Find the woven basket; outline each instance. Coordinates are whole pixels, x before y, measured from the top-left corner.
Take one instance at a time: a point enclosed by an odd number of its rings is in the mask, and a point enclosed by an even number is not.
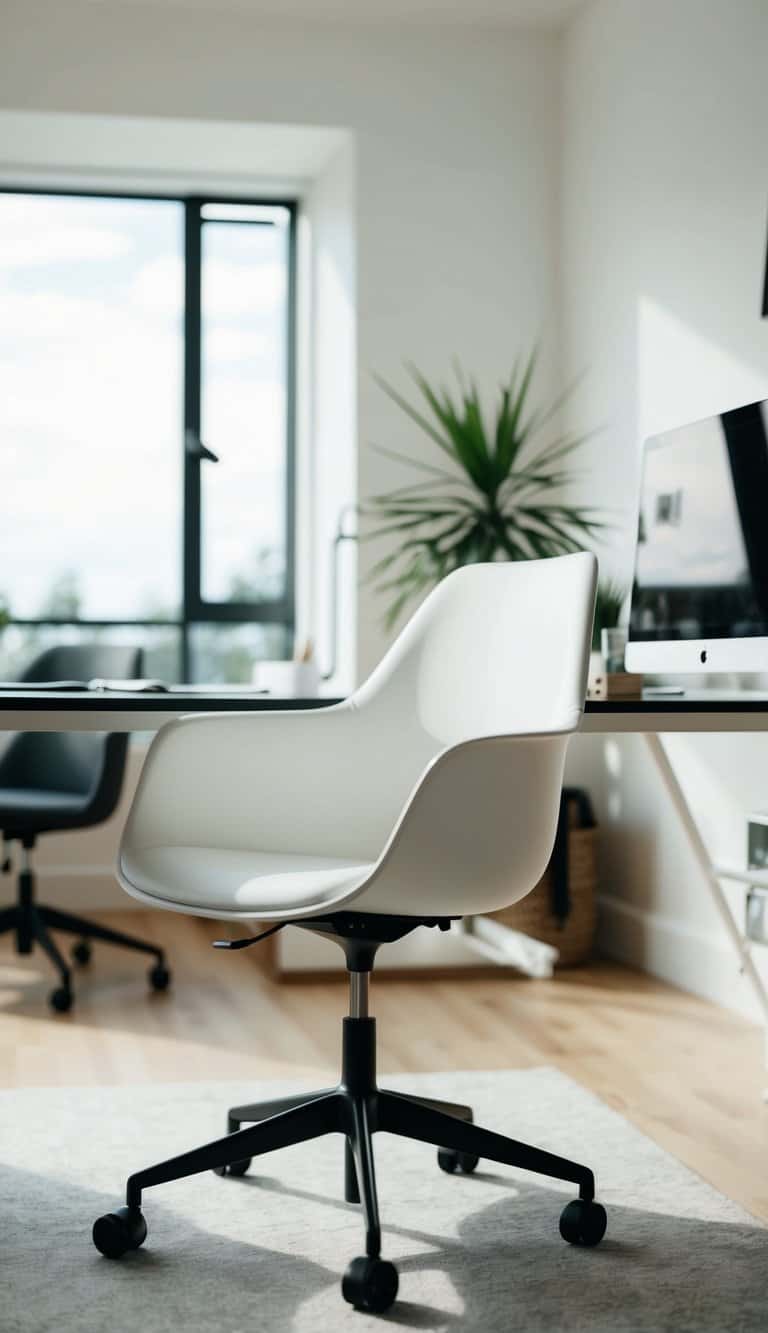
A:
[[[552,911],[552,882],[549,866],[535,888],[516,904],[491,914],[492,918],[516,930],[557,948],[559,952],[558,967],[574,966],[586,962],[592,955],[596,924],[596,855],[597,829],[577,827],[574,822],[577,816],[577,805],[569,801],[568,854],[570,913],[562,924]]]

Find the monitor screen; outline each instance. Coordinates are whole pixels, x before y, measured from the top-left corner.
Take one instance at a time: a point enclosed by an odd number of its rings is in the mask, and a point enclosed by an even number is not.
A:
[[[768,402],[758,402],[652,437],[645,444],[629,636],[631,644],[695,640],[704,646],[713,640],[731,640],[768,636]],[[706,662],[706,647],[702,647],[699,660]]]

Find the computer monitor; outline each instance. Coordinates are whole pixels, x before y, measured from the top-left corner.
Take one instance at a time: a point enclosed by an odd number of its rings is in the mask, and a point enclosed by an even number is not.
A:
[[[637,542],[626,663],[627,670],[654,673],[768,671],[768,400],[743,406],[648,439],[644,448]]]

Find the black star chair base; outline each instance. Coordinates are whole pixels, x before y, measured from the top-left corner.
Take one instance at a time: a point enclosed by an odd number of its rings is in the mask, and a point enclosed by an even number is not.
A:
[[[597,1245],[606,1231],[606,1212],[595,1199],[595,1180],[590,1168],[475,1125],[471,1107],[389,1091],[378,1087],[376,1075],[376,1022],[368,1013],[368,984],[374,954],[381,943],[394,941],[422,925],[449,928],[449,920],[339,914],[331,919],[306,922],[306,928],[326,934],[345,949],[350,982],[350,1015],[343,1019],[341,1073],[337,1087],[229,1109],[226,1136],[132,1175],[128,1180],[125,1206],[96,1220],[92,1240],[101,1253],[113,1260],[141,1246],[149,1233],[141,1206],[144,1189],[210,1170],[219,1176],[243,1177],[256,1156],[332,1134],[344,1139],[344,1196],[347,1202],[361,1205],[366,1252],[350,1261],[342,1280],[343,1299],[359,1309],[382,1314],[397,1297],[398,1275],[395,1266],[380,1256],[382,1244],[372,1137],[382,1131],[437,1147],[437,1164],[445,1173],[472,1173],[482,1158],[575,1184],[579,1197],[566,1204],[560,1216],[560,1233],[567,1242],[587,1246]]]

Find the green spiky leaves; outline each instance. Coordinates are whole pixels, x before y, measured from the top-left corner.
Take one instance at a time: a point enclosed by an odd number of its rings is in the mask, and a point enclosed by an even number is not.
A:
[[[535,441],[562,404],[562,397],[544,411],[531,411],[529,401],[536,360],[536,348],[525,361],[515,365],[507,382],[501,385],[493,421],[487,425],[476,384],[457,371],[458,393],[432,387],[414,365],[406,367],[419,394],[416,405],[377,375],[378,384],[446,457],[445,463],[425,461],[386,448],[378,451],[419,471],[420,480],[372,498],[361,510],[375,525],[364,537],[396,539],[396,547],[375,564],[371,575],[389,599],[386,621],[391,628],[407,605],[456,568],[475,562],[549,557],[582,549],[606,526],[589,507],[564,503],[560,494],[574,476],[569,457],[585,442],[585,435],[563,435],[537,447]]]

